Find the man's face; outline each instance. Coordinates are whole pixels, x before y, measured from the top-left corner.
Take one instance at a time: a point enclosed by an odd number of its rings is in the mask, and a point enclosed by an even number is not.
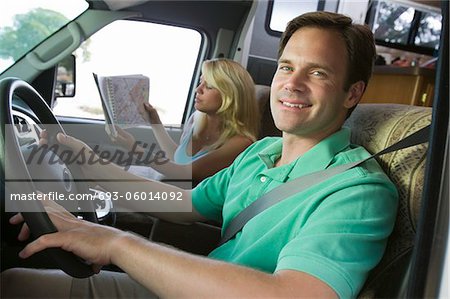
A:
[[[271,110],[277,127],[285,133],[320,140],[339,130],[345,118],[348,108],[357,104],[359,98],[355,98],[353,85],[348,92],[344,91],[344,84],[347,73],[348,58],[345,43],[336,31],[307,27],[296,31],[289,40],[278,62],[278,67],[273,79],[271,87]]]

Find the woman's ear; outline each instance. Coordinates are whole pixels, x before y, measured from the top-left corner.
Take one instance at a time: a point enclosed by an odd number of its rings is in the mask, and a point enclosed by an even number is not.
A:
[[[357,105],[362,97],[363,94],[365,89],[365,83],[362,81],[358,81],[350,86],[347,99],[346,100],[344,104],[344,106],[348,109],[349,109]]]

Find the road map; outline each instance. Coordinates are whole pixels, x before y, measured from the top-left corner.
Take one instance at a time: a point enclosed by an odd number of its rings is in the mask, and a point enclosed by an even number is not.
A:
[[[108,87],[108,91],[109,95],[108,99],[112,111],[114,122],[118,125],[146,125],[150,124],[148,116],[143,104],[148,103],[149,95],[149,80],[147,77],[138,75],[134,76],[121,76],[107,77],[106,80]]]

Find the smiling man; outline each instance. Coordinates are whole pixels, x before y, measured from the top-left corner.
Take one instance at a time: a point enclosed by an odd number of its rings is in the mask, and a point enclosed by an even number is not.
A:
[[[284,49],[278,63],[278,69],[273,79],[271,92],[272,106],[272,111],[277,127],[284,132],[284,136],[293,139],[308,140],[312,146],[339,130],[345,118],[348,109],[356,105],[361,97],[365,85],[362,81],[354,82],[349,90],[345,88],[348,60],[345,55],[347,51],[341,37],[332,30],[325,30],[320,28],[308,27],[299,30],[294,33]]]
[[[68,297],[81,290],[86,298],[101,293],[108,297],[150,296],[150,291],[160,297],[229,298],[293,297],[298,298],[351,298],[356,297],[370,271],[382,257],[387,239],[393,227],[397,204],[397,191],[375,161],[371,160],[358,167],[337,175],[288,198],[252,218],[239,233],[211,253],[208,259],[161,246],[124,232],[82,221],[58,210],[50,214],[60,232],[42,237],[28,245],[21,253],[21,257],[27,257],[47,247],[60,247],[71,251],[98,266],[114,263],[128,274],[114,274],[106,271],[85,280],[62,279],[63,274],[45,273],[29,270],[14,270],[4,275],[4,285],[9,286],[20,297],[50,296],[55,291]],[[271,107],[276,126],[284,132],[282,138],[267,138],[255,143],[240,155],[230,167],[205,180],[191,191],[182,191],[192,196],[193,212],[160,216],[167,219],[189,222],[209,219],[222,221],[225,229],[236,215],[262,195],[286,182],[311,173],[368,157],[369,153],[363,148],[350,144],[350,132],[341,125],[360,100],[371,74],[375,51],[372,33],[364,26],[352,24],[351,19],[342,15],[325,12],[315,12],[299,16],[290,22],[281,40],[278,68],[271,85]],[[14,284],[32,281],[41,286],[56,281],[60,282],[58,288],[33,290],[14,288]],[[125,176],[120,170],[111,165],[94,170],[91,164],[92,173],[109,174],[113,177]],[[60,142],[78,150],[82,145],[78,140],[70,138],[59,138]],[[172,190],[176,188],[148,181],[148,190]],[[17,224],[22,221],[19,214],[10,221]]]

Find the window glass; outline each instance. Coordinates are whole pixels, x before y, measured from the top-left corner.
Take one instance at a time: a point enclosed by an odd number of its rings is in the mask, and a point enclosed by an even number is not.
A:
[[[377,44],[389,47],[423,54],[431,56],[438,49],[442,23],[442,16],[437,8],[433,6],[429,6],[411,2],[411,4],[400,1],[381,0],[372,2],[371,8],[366,18],[372,28]]]
[[[439,45],[439,40],[441,31],[442,23],[442,16],[436,13],[426,12],[427,13],[422,13],[417,34],[414,43],[419,46],[423,46],[438,49]]]
[[[88,3],[83,0],[69,0],[59,1],[37,0],[29,0],[25,1],[2,1],[2,7],[0,11],[0,74],[26,53],[84,11],[88,7]]]
[[[409,31],[411,27],[411,23],[414,17],[415,9],[411,7],[402,6],[395,3],[380,1],[374,25],[374,33],[375,39],[387,42],[394,43],[407,44]]]
[[[56,115],[99,119],[105,119],[98,90],[95,84],[92,73],[104,76],[142,74],[150,78],[149,102],[158,110],[161,119],[164,124],[177,124],[181,123],[201,44],[201,35],[194,30],[165,25],[134,21],[117,21],[102,29],[87,40],[83,44],[74,54],[76,58],[76,85],[75,98],[57,98],[53,108]]]
[[[310,0],[298,1],[298,2],[290,0],[274,0],[273,3],[272,13],[270,18],[269,27],[271,30],[276,31],[283,32],[286,27],[288,22],[295,17],[304,13],[318,10],[319,0]]]

